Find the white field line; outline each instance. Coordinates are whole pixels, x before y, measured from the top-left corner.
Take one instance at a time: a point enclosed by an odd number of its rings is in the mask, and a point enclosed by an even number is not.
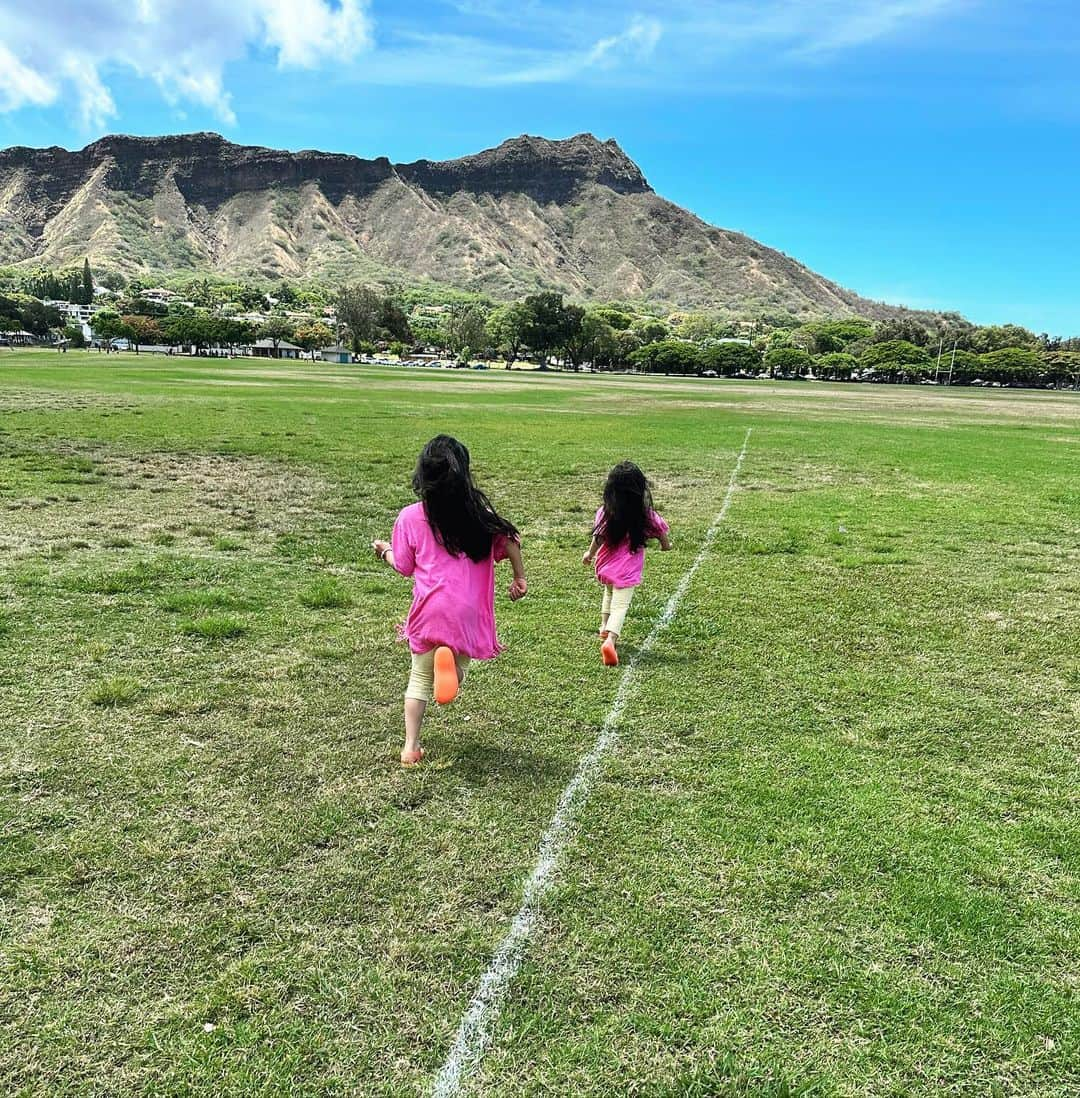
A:
[[[489,1039],[491,1027],[499,1013],[505,991],[519,969],[525,949],[539,917],[541,900],[549,889],[560,857],[571,837],[576,814],[586,800],[602,761],[618,737],[618,724],[638,678],[640,658],[649,652],[656,640],[674,618],[694,576],[708,554],[734,495],[737,477],[747,450],[752,428],[748,429],[732,472],[722,504],[704,538],[699,551],[643,643],[625,665],[611,709],[591,750],[581,759],[576,772],[562,792],[555,811],[540,840],[538,858],[524,889],[521,904],[508,932],[496,950],[459,1025],[455,1040],[434,1082],[431,1098],[454,1098],[482,1058]]]

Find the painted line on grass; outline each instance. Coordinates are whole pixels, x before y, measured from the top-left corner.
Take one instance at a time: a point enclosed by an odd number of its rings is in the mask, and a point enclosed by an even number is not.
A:
[[[638,650],[625,665],[614,700],[593,748],[581,759],[578,768],[560,796],[557,807],[540,840],[538,858],[524,889],[521,905],[507,933],[496,950],[459,1025],[456,1037],[432,1087],[432,1098],[455,1098],[482,1058],[505,993],[521,965],[526,945],[539,918],[541,901],[550,888],[559,859],[569,840],[577,812],[584,803],[603,760],[618,737],[618,724],[637,681],[639,662],[674,618],[695,575],[710,550],[733,497],[738,476],[749,442],[752,428],[747,430],[720,508],[708,530],[697,555]]]

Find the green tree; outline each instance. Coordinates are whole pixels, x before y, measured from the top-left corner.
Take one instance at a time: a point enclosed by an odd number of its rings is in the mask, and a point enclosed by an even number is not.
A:
[[[986,380],[995,380],[1005,384],[1032,385],[1041,382],[1045,369],[1044,358],[1037,352],[1028,348],[1010,346],[980,355],[980,367]]]
[[[382,298],[379,309],[378,322],[380,333],[384,338],[408,342],[413,339],[408,317],[401,305],[391,296],[388,295]]]
[[[799,377],[808,372],[812,369],[813,360],[810,354],[804,350],[791,346],[782,346],[768,351],[764,356],[763,362],[772,377]]]
[[[163,331],[160,323],[156,318],[139,314],[123,315],[121,320],[134,349],[138,354],[140,345],[160,343],[163,339]]]
[[[670,339],[646,344],[630,355],[630,363],[653,372],[682,375],[698,373],[703,365],[703,350],[694,344],[687,341]]]
[[[528,311],[523,302],[515,302],[497,306],[489,315],[487,321],[487,341],[503,357],[507,369],[511,369],[519,357],[525,345],[524,335],[529,316]]]
[[[683,314],[678,314],[670,319],[680,338],[699,343],[725,338],[729,333],[729,324],[717,314],[704,312],[691,312]]]
[[[882,367],[911,365],[916,366],[930,365],[931,358],[928,352],[923,348],[905,340],[890,340],[890,341],[874,343],[863,352],[860,358],[861,366],[876,369]]]
[[[113,311],[103,310],[95,315],[91,322],[91,328],[96,339],[111,343],[114,340],[124,338],[130,339],[131,334],[122,317]]]
[[[969,348],[979,354],[985,354],[1008,348],[1024,348],[1034,350],[1039,346],[1039,339],[1034,333],[1018,325],[1007,324],[981,327],[971,334]]]
[[[73,348],[80,349],[86,347],[86,341],[81,326],[76,324],[68,324],[60,334],[61,338],[67,341]],[[0,330],[2,330],[2,318],[0,318]]]
[[[94,297],[94,282],[88,258],[84,258],[84,262],[81,279],[81,290],[78,302],[84,305],[89,305],[93,303]]]
[[[924,324],[912,317],[900,315],[881,322],[876,327],[874,331],[873,340],[878,343],[897,342],[905,342],[920,347],[926,347],[931,342],[931,333]]]
[[[582,317],[576,331],[570,337],[566,346],[567,359],[576,368],[587,363],[603,368],[612,364],[619,349],[615,329],[596,312],[587,310]]]
[[[567,306],[561,293],[546,292],[527,297],[523,302],[527,316],[524,332],[525,343],[534,351],[544,357],[557,350],[563,350],[576,333],[584,313],[578,306]]]
[[[711,344],[702,350],[702,368],[714,370],[722,376],[729,377],[742,373],[756,374],[760,370],[762,362],[761,350],[741,343],[725,342]]]
[[[378,337],[383,305],[381,296],[369,287],[358,285],[345,285],[339,290],[335,304],[337,319],[350,340],[352,350],[358,354],[362,343],[374,343]]]
[[[329,346],[333,341],[334,337],[330,328],[320,321],[304,322],[295,328],[293,339],[296,343],[314,357],[314,352],[318,349]]]
[[[807,349],[814,355],[845,351],[851,343],[860,340],[870,340],[874,333],[874,325],[869,321],[858,319],[843,319],[838,320],[813,322],[803,326],[802,330],[809,336],[810,345]]]
[[[642,346],[668,339],[670,334],[668,327],[664,322],[655,318],[650,317],[638,320],[633,323],[632,327]]]
[[[607,305],[605,306],[598,306],[590,310],[596,317],[606,323],[617,332],[629,330],[634,320],[634,314],[614,306]]]
[[[282,341],[293,341],[295,334],[295,327],[293,322],[283,317],[271,317],[257,329],[258,338],[270,340],[276,353]]]
[[[854,370],[858,365],[858,360],[855,355],[845,352],[830,352],[817,357],[814,363],[815,368],[824,377],[831,380],[849,380]]]
[[[487,310],[478,303],[457,303],[452,305],[444,320],[443,326],[445,345],[452,355],[459,356],[465,347],[475,352],[481,352],[488,346],[489,338],[487,327]]]

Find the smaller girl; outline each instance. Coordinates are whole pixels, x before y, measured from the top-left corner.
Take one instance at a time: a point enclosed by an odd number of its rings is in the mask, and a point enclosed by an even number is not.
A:
[[[635,463],[626,460],[611,470],[604,488],[602,507],[597,511],[590,546],[582,558],[585,565],[595,562],[595,573],[603,588],[600,634],[602,662],[608,666],[618,665],[617,644],[635,588],[642,583],[646,541],[656,538],[662,551],[670,551],[669,526],[653,508],[648,481]]]
[[[420,501],[402,509],[394,525],[391,542],[377,540],[372,543],[376,556],[402,575],[413,577],[413,599],[402,633],[412,652],[412,666],[404,701],[405,741],[400,762],[407,767],[420,763],[426,754],[420,743],[420,731],[429,701],[447,704],[455,698],[471,659],[492,659],[502,650],[496,636],[494,613],[494,565],[508,557],[514,572],[508,595],[513,602],[525,596],[527,588],[517,529],[495,511],[487,497],[473,482],[468,449],[451,436],[439,435],[426,445],[420,455],[411,484]]]

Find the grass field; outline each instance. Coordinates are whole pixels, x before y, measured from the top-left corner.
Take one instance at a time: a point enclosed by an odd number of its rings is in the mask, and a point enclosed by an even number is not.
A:
[[[505,375],[26,354],[0,355],[0,1093],[31,1095],[414,1095],[429,1089],[475,987],[515,912],[556,800],[610,709],[620,673],[600,667],[595,638],[598,592],[579,561],[606,468],[629,455],[650,472],[677,551],[651,555],[622,647],[631,654],[679,582],[718,508],[747,427],[755,429],[730,510],[672,625],[643,658],[618,745],[583,811],[540,927],[467,1093],[487,1096],[1080,1095],[1077,730],[1080,718],[1080,398],[1062,394]],[[421,443],[444,429],[464,439],[493,501],[522,528],[531,594],[517,605],[497,596],[504,657],[475,668],[458,703],[428,720],[429,763],[414,773],[397,767],[406,658],[393,630],[408,606],[409,586],[371,558],[370,539],[388,535]]]

